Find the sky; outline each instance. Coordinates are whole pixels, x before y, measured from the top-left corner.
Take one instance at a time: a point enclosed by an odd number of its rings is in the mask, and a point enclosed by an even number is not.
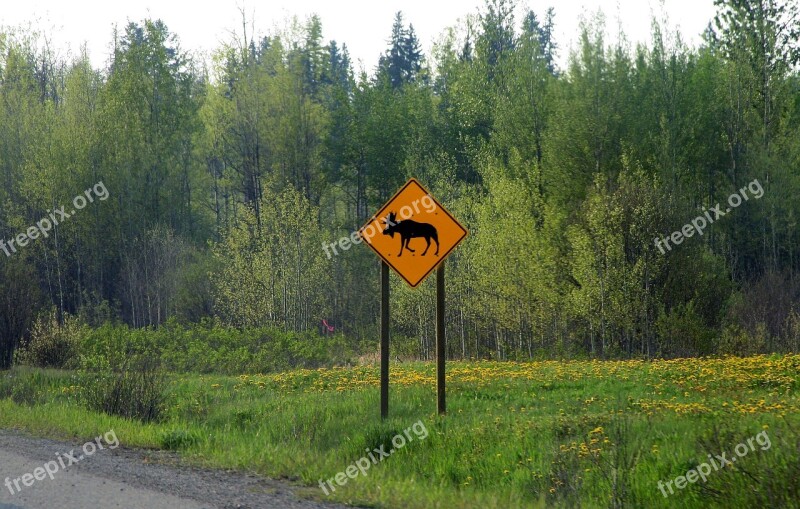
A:
[[[113,25],[123,28],[128,21],[139,21],[148,17],[162,19],[171,31],[177,34],[182,48],[206,55],[242,31],[242,8],[252,22],[248,29],[261,36],[286,28],[293,15],[304,21],[312,12],[321,16],[324,39],[347,44],[356,70],[373,71],[380,55],[386,48],[395,11],[403,10],[405,21],[413,24],[426,54],[445,29],[469,15],[477,13],[484,4],[484,0],[265,0],[117,0],[0,0],[0,25],[7,27],[33,26],[47,35],[51,45],[63,56],[76,55],[85,42],[94,67],[105,67],[110,53]],[[580,19],[588,14],[601,10],[606,14],[609,40],[613,41],[620,25],[631,43],[649,41],[651,16],[668,19],[669,26],[679,27],[685,41],[697,45],[701,33],[714,14],[713,0],[545,0],[519,1],[517,20],[521,20],[523,9],[531,8],[542,17],[548,6],[555,5],[556,42],[559,46],[558,63],[563,67],[567,59],[569,47],[576,41]]]

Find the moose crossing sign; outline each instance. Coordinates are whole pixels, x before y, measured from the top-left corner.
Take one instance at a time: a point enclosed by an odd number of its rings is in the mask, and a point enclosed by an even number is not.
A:
[[[359,234],[368,246],[377,253],[383,261],[381,265],[380,294],[381,418],[387,418],[389,410],[389,373],[390,295],[389,266],[414,289],[433,271],[437,268],[436,287],[436,351],[437,373],[437,407],[440,415],[446,415],[446,383],[445,368],[446,348],[445,325],[445,260],[452,251],[467,235],[467,230],[412,177],[360,230]]]
[[[358,232],[369,247],[375,251],[390,267],[413,288],[417,287],[453,250],[468,234],[467,230],[412,177]]]

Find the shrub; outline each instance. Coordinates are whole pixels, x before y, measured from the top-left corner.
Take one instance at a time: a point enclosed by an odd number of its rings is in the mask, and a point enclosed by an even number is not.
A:
[[[727,355],[748,356],[757,354],[766,350],[766,346],[769,340],[769,335],[765,323],[758,323],[753,334],[748,333],[748,331],[736,324],[730,324],[725,327],[720,335],[719,346],[719,353],[723,355]]]
[[[714,350],[714,330],[706,325],[702,317],[697,311],[694,300],[685,305],[678,305],[669,312],[662,312],[656,322],[656,329],[660,338],[659,347],[661,354],[667,357],[687,357],[711,354]]]
[[[82,394],[83,401],[89,409],[127,418],[137,419],[144,422],[152,422],[159,421],[164,413],[166,397],[166,377],[157,367],[155,362],[144,360],[134,360],[129,362],[118,372],[110,372],[90,373],[85,375]]]
[[[178,373],[186,372],[232,374],[272,372],[295,368],[310,368],[347,364],[360,356],[361,348],[351,340],[342,335],[319,336],[314,332],[286,332],[266,327],[241,330],[222,326],[209,320],[199,324],[183,325],[174,320],[170,320],[158,328],[132,329],[122,324],[106,324],[99,328],[86,331],[80,342],[80,366],[91,371],[117,371],[129,358],[144,358],[159,361],[165,370]]]
[[[19,353],[18,360],[25,364],[46,368],[59,368],[70,367],[75,364],[80,338],[85,329],[81,324],[78,319],[69,315],[65,315],[63,323],[59,323],[55,308],[49,312],[41,314],[31,327],[30,338]]]

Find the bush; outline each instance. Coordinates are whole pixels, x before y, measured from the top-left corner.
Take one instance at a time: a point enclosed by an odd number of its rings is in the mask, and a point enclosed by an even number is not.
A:
[[[658,333],[660,354],[666,357],[690,357],[698,355],[707,355],[713,353],[715,347],[714,336],[714,330],[706,325],[702,317],[697,311],[694,300],[686,304],[677,306],[668,313],[661,312],[656,322],[656,329]]]
[[[156,362],[144,360],[128,362],[119,372],[88,373],[84,376],[82,398],[87,408],[112,415],[139,420],[143,422],[155,422],[160,420],[165,409],[167,377],[156,367]]]
[[[719,354],[724,355],[749,356],[761,353],[767,350],[766,346],[769,340],[769,335],[765,323],[760,323],[756,325],[754,334],[748,333],[745,329],[735,324],[729,324],[722,331],[719,342]]]
[[[276,372],[296,368],[311,369],[349,364],[360,356],[360,348],[342,334],[321,336],[314,332],[286,332],[271,328],[255,328],[243,330],[221,326],[211,321],[183,326],[173,319],[158,328],[132,329],[125,325],[106,324],[99,328],[87,331],[80,341],[80,363],[83,368],[95,371],[116,371],[130,358],[152,359],[159,362],[166,371],[180,372],[232,374]]]
[[[18,353],[18,360],[22,363],[37,367],[48,368],[55,368],[74,367],[77,361],[76,357],[80,340],[85,328],[78,319],[69,315],[65,315],[63,323],[59,323],[55,309],[49,312],[41,314],[32,325],[29,339]]]

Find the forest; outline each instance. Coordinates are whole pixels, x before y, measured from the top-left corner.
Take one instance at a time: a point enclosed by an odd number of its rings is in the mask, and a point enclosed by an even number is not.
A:
[[[0,367],[10,367],[16,350],[47,328],[51,337],[141,337],[204,338],[209,348],[295,350],[288,363],[297,365],[311,345],[338,345],[359,356],[378,351],[380,260],[363,245],[329,257],[323,247],[360,228],[410,176],[419,179],[471,233],[447,261],[448,357],[465,359],[662,358],[800,351],[800,96],[800,15],[797,0],[714,0],[718,11],[696,46],[663,20],[653,18],[649,43],[633,44],[599,11],[585,18],[572,48],[555,39],[556,11],[527,12],[511,0],[487,0],[482,9],[442,32],[427,55],[411,21],[399,13],[386,21],[387,47],[371,69],[356,70],[344,41],[325,40],[323,19],[313,16],[267,36],[254,35],[247,22],[207,59],[186,51],[162,20],[147,19],[113,30],[107,66],[95,69],[85,51],[65,59],[35,28],[0,31],[0,238],[17,246],[0,254]],[[392,356],[425,360],[434,356],[435,284],[432,277],[414,291],[392,275]],[[64,208],[76,210],[45,233],[31,229]],[[748,196],[716,219],[709,211],[728,207],[734,194]],[[709,218],[703,232],[683,227],[699,217]]]

